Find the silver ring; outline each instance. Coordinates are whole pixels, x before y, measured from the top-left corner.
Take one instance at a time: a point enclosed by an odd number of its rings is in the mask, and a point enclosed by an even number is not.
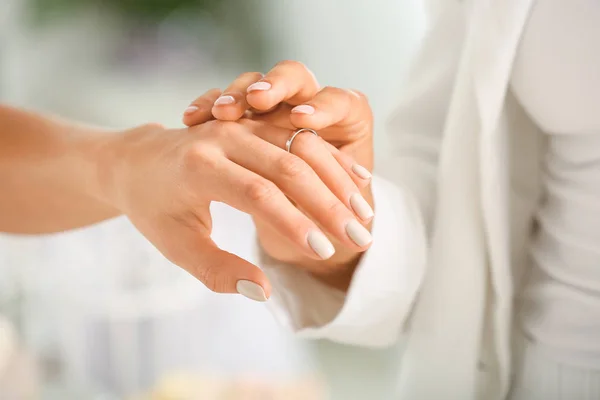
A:
[[[298,134],[305,132],[309,132],[318,137],[319,136],[316,131],[311,129],[306,128],[302,128],[297,130],[292,134],[292,135],[286,142],[286,149],[288,153],[291,153],[291,147],[294,140]]]

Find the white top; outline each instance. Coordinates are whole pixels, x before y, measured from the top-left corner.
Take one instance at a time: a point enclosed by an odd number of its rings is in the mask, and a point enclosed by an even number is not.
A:
[[[549,137],[543,173],[544,198],[537,214],[539,228],[531,249],[535,267],[524,290],[521,317],[522,326],[535,342],[558,353],[564,361],[587,367],[600,368],[600,22],[600,3],[596,0],[538,0],[534,6],[515,61],[511,84],[516,96],[533,119]]]
[[[398,398],[420,400],[443,398],[449,400],[506,400],[515,373],[532,378],[535,384],[517,383],[524,395],[510,400],[534,399],[555,400],[592,400],[600,398],[600,376],[583,373],[581,368],[565,369],[563,364],[549,364],[545,358],[527,359],[521,363],[526,369],[513,369],[511,345],[515,279],[531,264],[525,263],[534,213],[539,208],[540,160],[544,135],[525,113],[509,89],[514,61],[534,0],[428,0],[431,27],[422,42],[390,127],[390,149],[393,155],[388,163],[378,163],[378,172],[389,180],[374,179],[375,213],[372,248],[363,256],[346,295],[327,288],[299,269],[275,262],[264,255],[261,264],[274,284],[270,304],[278,320],[303,335],[365,346],[387,346],[401,337],[404,343],[398,382]],[[573,388],[583,388],[584,396],[568,396]]]

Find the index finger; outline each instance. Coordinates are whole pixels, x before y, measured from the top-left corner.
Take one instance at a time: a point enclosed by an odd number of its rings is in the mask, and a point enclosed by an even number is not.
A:
[[[281,103],[284,102],[294,105],[302,104],[314,97],[319,90],[319,85],[313,73],[302,63],[295,61],[283,61],[279,63],[260,80],[247,88],[247,102],[255,109],[261,111],[266,111],[271,109]]]
[[[290,118],[291,122],[294,126],[319,130],[335,126],[346,128],[359,124],[363,124],[372,120],[372,113],[367,99],[365,95],[355,90],[348,90],[332,87],[327,87],[322,90],[309,101],[292,109]],[[338,139],[333,137],[328,137],[325,139]]]

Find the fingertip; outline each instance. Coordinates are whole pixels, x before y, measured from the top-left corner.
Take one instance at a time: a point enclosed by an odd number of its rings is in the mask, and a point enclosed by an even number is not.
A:
[[[274,82],[260,81],[249,86],[246,96],[246,100],[249,105],[256,110],[264,112],[272,109],[285,100],[285,95],[286,91],[282,83],[276,81]],[[260,89],[252,88],[253,86],[257,87]]]
[[[346,232],[348,236],[354,244],[360,248],[360,251],[366,251],[371,245],[373,240],[370,231],[362,223],[357,220],[350,220],[346,225]]]
[[[265,293],[265,297],[266,297],[268,301],[271,297],[272,293],[272,287],[269,279],[265,276],[263,274],[264,278],[261,282],[261,285]]]
[[[242,93],[235,93],[228,93],[222,95],[215,100],[212,106],[211,112],[215,119],[223,121],[237,121],[243,116],[247,108]]]
[[[220,106],[231,105],[236,103],[236,99],[231,95],[222,95],[215,100],[214,105],[215,106]]]
[[[263,271],[253,265],[246,273],[237,280],[236,285],[236,289],[237,293],[252,300],[260,302],[265,302],[269,300],[272,293],[272,287],[269,280]]]
[[[293,108],[292,107],[291,113],[293,114],[308,115],[312,115],[315,113],[315,109],[313,106],[306,104],[302,104],[304,105],[299,105]]]
[[[247,91],[248,94],[253,93],[257,93],[269,91],[272,87],[272,83],[265,81],[258,81],[248,86]]]
[[[189,127],[207,122],[212,119],[212,115],[210,109],[201,108],[195,105],[189,105],[184,112],[182,118],[182,123]]]
[[[217,293],[237,293],[253,300],[263,302],[268,300],[271,294],[271,286],[268,279],[263,271],[258,267],[234,254],[222,250],[213,245],[201,249],[203,260],[199,267],[194,271],[196,276],[211,290]]]
[[[199,107],[198,107],[194,105],[190,105],[184,110],[184,114],[182,115],[186,116],[194,114],[195,112],[199,110]]]
[[[254,301],[261,302],[265,302],[269,300],[271,292],[270,285],[261,284],[250,280],[241,279],[236,282],[236,289],[239,294],[245,297]],[[268,285],[268,289],[264,287]]]
[[[272,108],[278,102],[274,102],[270,94],[266,92],[252,92],[247,94],[246,100],[249,105],[256,110],[261,111],[266,111]]]
[[[366,168],[356,163],[354,163],[351,168],[354,174],[359,177],[359,178],[368,182],[372,179],[372,173]]]

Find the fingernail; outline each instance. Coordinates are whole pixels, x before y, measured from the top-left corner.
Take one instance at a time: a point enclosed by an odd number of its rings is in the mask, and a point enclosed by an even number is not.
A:
[[[359,177],[366,180],[372,178],[372,174],[364,167],[358,164],[354,164],[351,168],[354,173]]]
[[[235,103],[235,98],[229,95],[225,95],[227,96],[222,96],[217,99],[214,104],[215,105],[217,106],[222,105],[227,105]]]
[[[262,82],[257,82],[251,85],[247,88],[247,92],[258,91],[268,91],[272,86],[270,83],[261,81]]]
[[[362,225],[356,220],[352,220],[347,223],[346,227],[346,231],[348,235],[358,246],[362,247],[367,245],[372,242],[372,237],[369,231]]]
[[[358,193],[350,195],[350,204],[355,213],[363,220],[368,220],[374,216],[373,210],[369,204],[364,198],[363,196]]]
[[[184,111],[184,115],[189,115],[195,112],[199,109],[197,106],[192,105],[192,106],[187,107]]]
[[[315,252],[316,254],[324,260],[329,259],[335,253],[335,249],[333,245],[326,236],[322,233],[315,230],[311,230],[308,235],[307,240],[310,246]]]
[[[310,115],[314,114],[315,110],[314,107],[313,107],[309,105],[300,105],[295,107],[290,111],[293,113],[305,114]]]
[[[267,298],[263,288],[259,285],[251,281],[245,280],[239,280],[236,285],[236,289],[238,293],[252,300],[260,302],[265,302],[269,299]]]

